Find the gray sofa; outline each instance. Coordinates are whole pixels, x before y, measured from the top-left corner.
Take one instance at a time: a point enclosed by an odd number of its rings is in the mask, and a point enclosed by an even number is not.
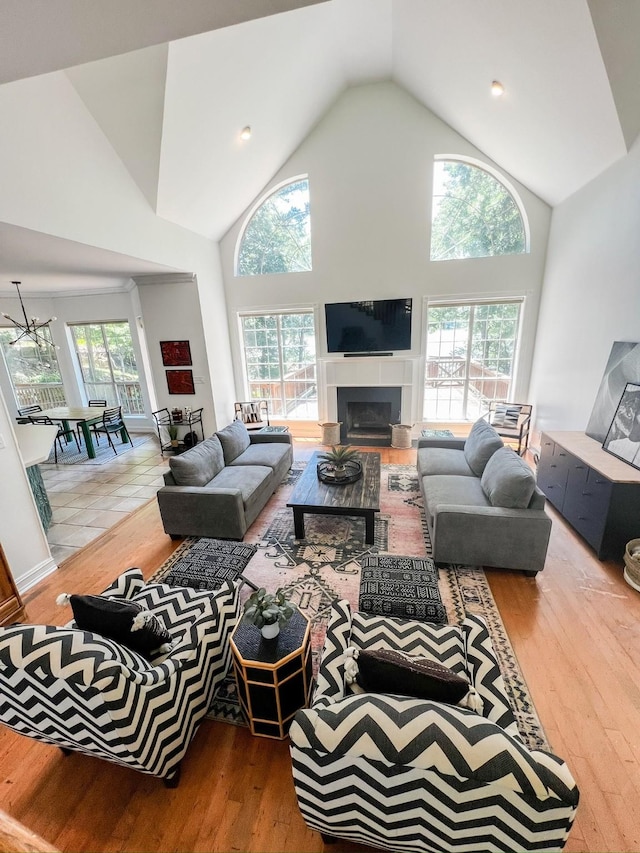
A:
[[[236,421],[187,451],[169,459],[170,470],[164,475],[165,485],[156,494],[165,531],[174,538],[197,536],[240,540],[290,469],[293,459],[291,435],[276,433],[249,433],[242,421]]]
[[[533,471],[514,451],[504,445],[499,435],[486,421],[480,418],[473,426],[467,439],[445,438],[422,438],[418,440],[417,466],[427,522],[433,549],[433,558],[437,562],[487,566],[521,570],[532,577],[544,567],[552,521],[544,511],[545,497],[537,487]]]

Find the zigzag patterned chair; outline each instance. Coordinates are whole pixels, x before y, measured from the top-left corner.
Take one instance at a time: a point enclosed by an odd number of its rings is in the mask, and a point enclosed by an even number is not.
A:
[[[347,601],[335,602],[327,632],[313,705],[298,712],[290,730],[293,776],[299,807],[308,826],[321,832],[326,842],[340,838],[406,853],[453,851],[533,851],[562,850],[574,819],[580,794],[565,762],[547,752],[528,749],[520,739],[484,620],[470,614],[460,626],[437,626],[406,620],[352,613]],[[401,650],[411,655],[425,655],[467,676],[482,700],[483,714],[452,705],[382,693],[351,694],[345,683],[345,651],[348,647]]]
[[[163,779],[168,787],[175,787],[179,782],[180,762],[209,707],[216,688],[231,666],[229,639],[239,614],[239,587],[227,582],[217,592],[203,592],[188,588],[173,588],[163,584],[144,584],[142,572],[134,567],[123,573],[102,595],[137,601],[161,619],[175,642],[171,652],[151,661],[115,642],[72,626],[62,627],[17,624],[0,630],[0,722],[19,733],[62,748],[96,756]]]

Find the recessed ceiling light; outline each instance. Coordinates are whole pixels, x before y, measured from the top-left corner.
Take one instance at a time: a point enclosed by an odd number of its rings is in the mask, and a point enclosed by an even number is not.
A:
[[[241,130],[240,135],[241,139],[246,140],[250,139],[252,134],[252,131],[250,126],[246,126]]]
[[[500,81],[494,80],[491,85],[491,93],[493,97],[501,97],[504,93],[504,86]]]

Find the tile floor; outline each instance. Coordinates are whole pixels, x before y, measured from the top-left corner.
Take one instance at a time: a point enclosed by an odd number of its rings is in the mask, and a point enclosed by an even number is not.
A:
[[[43,464],[40,467],[53,513],[52,522],[47,535],[52,556],[59,564],[150,499],[164,483],[162,475],[168,468],[168,456],[162,457],[156,436],[150,434],[144,443],[100,465],[81,463],[70,465],[59,464],[55,465]]]

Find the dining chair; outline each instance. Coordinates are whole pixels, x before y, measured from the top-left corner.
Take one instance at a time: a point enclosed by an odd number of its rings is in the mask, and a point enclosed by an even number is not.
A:
[[[87,405],[89,407],[98,407],[103,408],[107,407],[107,401],[103,399],[89,399]],[[78,424],[76,429],[78,441],[82,444],[82,428],[81,424]],[[96,434],[96,442],[99,444],[98,438]],[[94,430],[95,425],[92,425],[90,428]]]
[[[54,454],[54,460],[57,465],[57,455],[58,457],[57,445],[59,445],[61,453],[65,452],[61,440],[64,436],[66,444],[68,444],[71,436],[75,441],[79,453],[80,448],[75,431],[72,427],[65,428],[62,424],[53,421],[49,416],[43,415],[41,416],[33,415],[29,417],[29,422],[36,424],[54,425],[59,429],[53,444]]]
[[[121,407],[108,408],[104,410],[101,424],[97,424],[92,428],[97,439],[99,433],[104,433],[107,437],[108,441],[114,452],[117,456],[117,451],[111,437],[112,433],[121,432],[133,447],[133,443],[122,418]],[[125,439],[121,438],[124,444]]]
[[[42,411],[42,406],[35,404],[29,406],[23,407],[18,409],[19,417],[15,420],[20,424],[26,424],[30,423],[29,415],[35,414]]]

